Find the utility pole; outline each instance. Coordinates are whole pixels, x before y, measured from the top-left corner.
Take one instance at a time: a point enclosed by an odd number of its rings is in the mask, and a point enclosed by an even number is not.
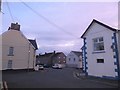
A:
[[[0,13],[1,11],[1,0],[0,1]]]
[[[0,0],[0,13],[4,14],[2,11],[2,0]]]

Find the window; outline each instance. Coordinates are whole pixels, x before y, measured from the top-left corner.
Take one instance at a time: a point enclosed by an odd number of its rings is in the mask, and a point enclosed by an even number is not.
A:
[[[97,63],[104,63],[104,59],[97,59]]]
[[[99,51],[104,50],[104,42],[103,37],[99,37],[101,38],[97,38],[93,39],[93,47],[94,51]]]
[[[70,62],[70,57],[69,60]]]
[[[8,60],[8,69],[12,69],[12,60]]]
[[[13,56],[14,47],[9,47],[9,54],[7,55],[12,56]]]
[[[75,62],[75,57],[74,60]]]
[[[67,61],[62,61],[65,62]]]

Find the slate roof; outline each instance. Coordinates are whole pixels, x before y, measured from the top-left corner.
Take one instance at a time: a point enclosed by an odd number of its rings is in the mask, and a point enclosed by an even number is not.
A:
[[[34,40],[28,39],[35,48],[36,51],[38,49],[37,45],[36,40]]]
[[[82,56],[82,52],[76,51],[72,51],[73,53],[79,57],[81,54]]]
[[[97,23],[109,29],[109,30],[116,31],[118,30],[116,29],[115,29],[105,24],[98,21],[94,19],[93,20],[89,26],[88,26],[86,30],[81,37],[82,39],[83,37],[92,25],[93,23]]]
[[[63,53],[64,54],[63,52],[59,52],[55,53],[54,52],[50,53],[46,53],[38,56],[41,57],[57,57],[58,55]]]
[[[66,55],[62,52],[59,52],[55,53],[54,57],[56,57],[60,54],[62,54]]]
[[[41,57],[50,57],[54,55],[54,53],[45,53],[45,54],[38,56]]]

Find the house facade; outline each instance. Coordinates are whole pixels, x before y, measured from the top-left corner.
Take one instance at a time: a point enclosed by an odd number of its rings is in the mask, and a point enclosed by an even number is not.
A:
[[[48,53],[45,52],[45,54],[39,55],[37,56],[36,60],[36,64],[40,64],[45,66],[50,67],[52,66],[52,58],[54,54],[54,52]]]
[[[76,51],[72,51],[67,55],[66,59],[66,63],[67,67],[81,68],[82,68],[82,52]]]
[[[57,52],[57,54],[56,52],[52,58],[52,63],[53,65],[57,64],[61,64],[64,68],[66,65],[66,55],[62,52]]]
[[[120,51],[120,34],[119,30],[113,28],[94,19],[93,20],[81,37],[82,39],[83,37],[84,44],[82,48],[83,54],[83,63],[84,71],[85,71],[87,75],[99,77],[104,78],[109,78],[118,79],[120,76]]]
[[[18,23],[14,24],[16,23],[11,23],[11,27],[9,27],[8,31],[5,32],[1,35],[2,39],[2,70],[13,69],[34,69],[36,57],[34,56],[36,56],[36,52],[37,48],[36,40],[28,40],[23,34],[20,30],[20,25]]]
[[[39,64],[50,67],[55,64],[62,64],[64,67],[66,62],[66,57],[64,53],[60,52],[54,52],[56,51],[49,53],[44,52],[46,53],[44,54],[35,56],[37,57],[36,60],[36,64]]]

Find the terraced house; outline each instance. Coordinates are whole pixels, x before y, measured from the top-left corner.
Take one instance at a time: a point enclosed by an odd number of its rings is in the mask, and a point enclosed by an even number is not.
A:
[[[81,37],[82,39],[83,37],[84,45],[82,48],[83,52],[83,59],[84,65],[83,63],[84,68],[84,72],[85,71],[87,75],[99,77],[104,78],[119,79],[120,77],[120,31],[109,26],[94,19],[88,27]]]
[[[47,53],[45,51],[45,54],[39,55],[37,56],[36,60],[36,64],[40,64],[46,67],[51,67],[51,66],[56,64],[60,64],[64,67],[65,67],[66,61],[66,57],[64,53],[62,52],[57,52],[53,51],[55,52]]]
[[[30,39],[28,40],[23,34],[20,30],[20,25],[17,23],[13,23],[12,22],[11,27],[9,27],[8,31],[4,32],[1,36],[2,36],[2,70],[13,69],[34,69],[36,59],[35,55],[36,57],[36,50],[38,49],[37,47],[36,40],[30,40]]]

